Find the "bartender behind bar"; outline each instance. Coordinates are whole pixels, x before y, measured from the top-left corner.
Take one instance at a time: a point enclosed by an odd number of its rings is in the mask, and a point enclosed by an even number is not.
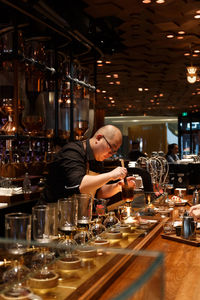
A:
[[[99,174],[101,167],[103,161],[115,154],[121,145],[122,141],[122,136],[121,132],[117,127],[110,125],[106,125],[97,130],[93,137],[84,141],[69,142],[57,153],[55,154],[53,162],[50,162],[46,184],[44,191],[44,196],[47,202],[56,202],[59,198],[64,198],[76,193],[85,193],[90,194],[99,198],[108,198],[120,192],[124,183],[124,179],[127,174],[127,169],[123,167],[117,167],[109,172]],[[128,177],[127,180],[129,186],[134,186],[134,177]],[[114,182],[109,184],[110,180]]]

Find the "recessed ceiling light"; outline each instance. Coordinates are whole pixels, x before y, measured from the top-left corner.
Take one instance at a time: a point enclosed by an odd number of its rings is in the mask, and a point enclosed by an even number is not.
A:
[[[178,34],[185,34],[185,32],[183,31],[178,31]]]
[[[111,61],[105,61],[106,64],[111,64]]]
[[[191,56],[195,57],[198,57],[198,54],[195,53]]]
[[[111,78],[111,75],[107,74],[106,77],[107,78]]]
[[[195,48],[194,53],[199,53],[200,51],[200,50],[196,49]]]
[[[109,97],[109,100],[113,100],[113,97]]]
[[[156,3],[161,4],[165,2],[165,0],[156,0]]]
[[[200,10],[197,10],[196,13],[199,14],[200,14]]]
[[[145,92],[146,91],[150,90],[148,88],[144,88]]]
[[[177,36],[177,39],[182,40],[180,39],[184,39],[184,37],[182,36]]]
[[[104,65],[102,64],[97,64],[98,67],[102,67]]]
[[[196,19],[200,19],[200,14],[198,14],[193,17]]]
[[[184,52],[184,56],[190,56],[190,53],[186,52],[185,54]]]
[[[143,91],[143,88],[138,88],[138,91],[141,91],[139,92]]]
[[[115,103],[114,99],[113,101],[112,99],[111,103]]]
[[[102,93],[106,93],[106,91],[104,90],[102,90]]]
[[[174,36],[173,34],[169,34],[165,36],[170,39],[175,37]]]
[[[96,89],[96,92],[99,93],[100,91],[100,89]]]
[[[161,97],[163,97],[163,94],[161,93],[158,95]]]
[[[112,85],[115,83],[111,81],[111,82],[108,83]]]
[[[98,65],[99,64],[103,63],[103,61],[101,60],[97,60]]]
[[[116,81],[116,84],[119,85],[122,83],[120,81]]]
[[[147,4],[151,3],[151,0],[143,0],[141,1],[145,4]]]
[[[114,79],[115,78],[118,78],[118,74],[113,74]]]

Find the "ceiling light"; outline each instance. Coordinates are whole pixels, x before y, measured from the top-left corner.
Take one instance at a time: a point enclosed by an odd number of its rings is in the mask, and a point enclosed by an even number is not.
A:
[[[114,79],[115,78],[118,78],[118,74],[113,74]]]
[[[183,31],[179,31],[178,34],[185,34],[185,32]]]
[[[106,77],[107,78],[111,78],[111,75],[107,74]]]
[[[184,39],[184,37],[182,36],[177,36],[177,39],[182,40],[180,39]]]
[[[111,64],[111,61],[105,61],[106,64]]]
[[[116,81],[116,84],[119,85],[120,85],[121,82],[120,81]]]
[[[194,54],[191,56],[195,57],[198,57],[198,54]]]
[[[145,92],[146,91],[150,90],[148,88],[144,88]]]
[[[115,83],[111,81],[111,82],[108,83],[112,85]]]
[[[109,100],[113,100],[113,97],[109,97]]]
[[[195,51],[194,49],[194,53],[199,53],[200,51],[200,50],[196,49]]]
[[[101,60],[97,60],[98,65],[99,64],[103,63],[103,61]]]
[[[102,90],[102,93],[106,93],[106,91],[104,90]]]
[[[161,93],[158,95],[161,97],[165,96]]]
[[[196,19],[200,19],[200,14],[198,14],[193,17]]]
[[[173,34],[172,34],[168,34],[166,37],[170,39],[175,37],[174,36]]]
[[[151,0],[143,0],[141,1],[145,4],[147,4],[151,3]]]
[[[115,103],[114,99],[113,101],[112,99],[111,103]]]
[[[188,66],[187,68],[187,72],[191,75],[192,75],[196,74],[197,70],[197,67],[193,66]]]
[[[96,92],[99,93],[100,91],[100,89],[96,89]]]
[[[192,84],[196,82],[197,78],[197,77],[198,76],[194,75],[187,74],[187,81]]]
[[[165,2],[165,0],[156,0],[156,3],[161,4]]]
[[[138,88],[138,91],[141,91],[139,92],[143,91],[143,88]]]
[[[102,64],[97,64],[98,67],[102,67],[104,65]]]

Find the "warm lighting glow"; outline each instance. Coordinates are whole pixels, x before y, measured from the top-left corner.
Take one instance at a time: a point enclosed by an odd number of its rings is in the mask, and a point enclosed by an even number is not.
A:
[[[200,50],[196,49],[195,48],[194,53],[199,53],[200,51]]]
[[[163,97],[163,94],[161,93],[158,95],[161,97]]]
[[[193,17],[196,19],[200,19],[200,14],[196,15]]]
[[[102,64],[97,64],[98,67],[102,67],[104,65]]]
[[[111,103],[115,103],[114,99],[113,101],[112,99]]]
[[[138,91],[141,91],[139,92],[143,91],[143,88],[138,88]]]
[[[151,3],[151,0],[143,0],[141,1],[145,4],[147,4]]]
[[[114,97],[109,97],[109,100],[112,100],[113,98]]]
[[[179,31],[178,34],[185,34],[185,32],[183,31]]]
[[[198,76],[194,75],[187,74],[187,81],[192,84],[193,83],[195,83],[197,79],[197,77]]]
[[[106,93],[106,90],[102,90],[102,93]]]
[[[148,88],[144,88],[145,92],[146,91],[150,90]]]
[[[107,77],[105,78],[111,78],[111,75],[109,74],[105,76]]]
[[[180,39],[184,39],[184,37],[182,36],[177,36],[177,39],[182,40]]]
[[[111,82],[108,83],[112,85],[115,83],[111,81]]]
[[[188,66],[187,68],[187,72],[191,75],[192,75],[196,74],[197,70],[197,67],[193,66]]]
[[[100,89],[96,89],[96,92],[99,93],[100,91]]]
[[[184,52],[184,56],[190,56],[190,53],[186,52],[185,54]]]
[[[116,84],[119,85],[120,85],[120,81],[116,81]]]
[[[166,37],[170,39],[175,37],[174,36],[173,34],[172,34],[168,34]]]
[[[118,74],[113,74],[114,79],[115,78],[118,78]]]
[[[102,64],[104,62],[101,60],[97,60],[98,65],[99,64]]]
[[[161,4],[165,2],[165,0],[156,0],[156,3]]]
[[[105,61],[106,64],[111,64],[111,61]]]

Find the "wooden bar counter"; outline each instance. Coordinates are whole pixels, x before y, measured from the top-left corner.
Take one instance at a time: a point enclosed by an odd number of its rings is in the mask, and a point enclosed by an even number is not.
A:
[[[165,288],[164,297],[165,300],[196,300],[200,299],[200,287],[199,283],[200,273],[200,251],[199,247],[197,247],[177,242],[171,240],[163,239],[161,233],[155,237],[145,249],[145,250],[162,252],[164,255],[164,284]],[[110,299],[121,290],[126,286],[132,282],[138,272],[141,272],[141,270],[147,262],[142,258],[137,258],[116,281],[109,288],[102,296],[100,299]],[[143,299],[143,300],[150,299],[155,300],[149,296],[149,297]],[[184,208],[189,209],[188,205]],[[191,200],[191,196],[187,197]],[[175,207],[175,212],[177,209]],[[134,297],[130,299],[135,299]]]

